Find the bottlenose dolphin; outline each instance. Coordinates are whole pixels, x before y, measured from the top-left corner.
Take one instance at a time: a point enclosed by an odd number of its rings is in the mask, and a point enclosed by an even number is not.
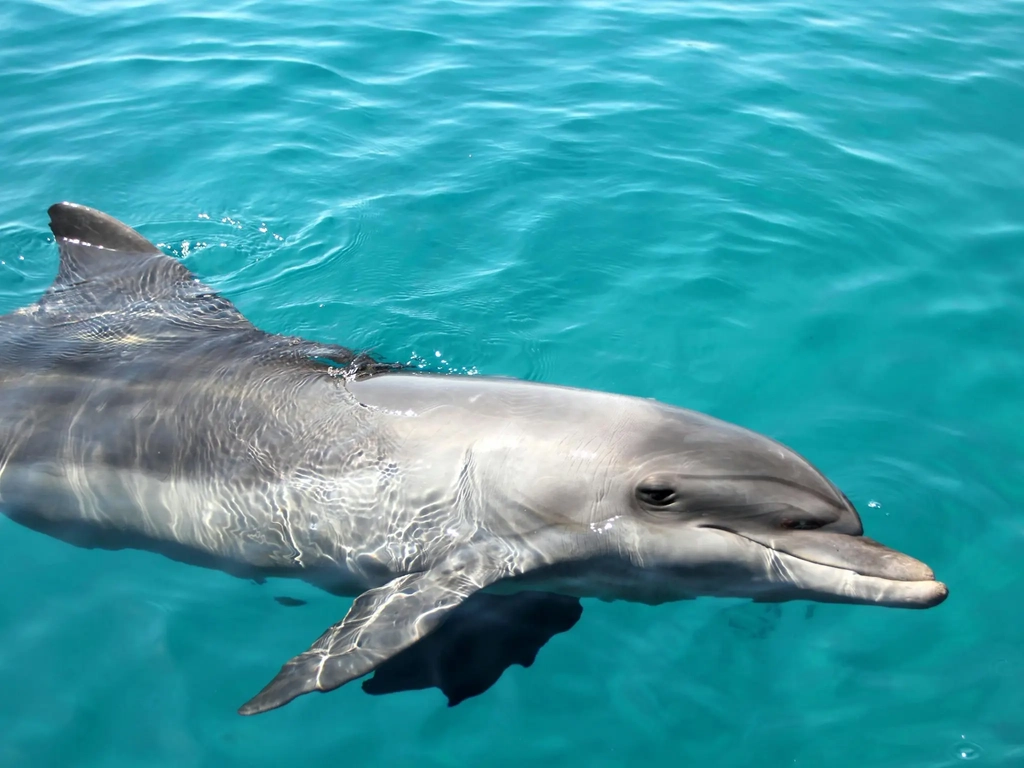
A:
[[[705,596],[729,596],[769,602],[802,600],[927,609],[944,601],[948,590],[925,564],[864,537],[859,515],[845,495],[799,454],[765,436],[696,412],[641,398],[502,378],[422,373],[338,346],[260,331],[226,300],[137,232],[101,211],[61,202],[48,210],[61,257],[56,279],[37,302],[0,317],[0,506],[12,519],[82,547],[143,548],[245,577],[294,576],[354,600],[344,618],[291,660],[239,712],[263,713],[310,691],[325,692],[373,672],[363,685],[371,694],[438,686],[452,704],[486,690],[512,662],[528,666],[543,643],[577,623],[583,597],[656,604]]]

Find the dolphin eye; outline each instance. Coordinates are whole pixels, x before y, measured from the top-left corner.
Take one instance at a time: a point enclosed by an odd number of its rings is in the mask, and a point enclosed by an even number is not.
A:
[[[821,521],[808,519],[798,520],[785,519],[781,523],[781,527],[788,530],[814,530],[822,527],[826,524]]]
[[[677,495],[673,488],[666,486],[641,486],[637,488],[636,494],[639,500],[652,506],[663,507],[668,506],[675,502]]]

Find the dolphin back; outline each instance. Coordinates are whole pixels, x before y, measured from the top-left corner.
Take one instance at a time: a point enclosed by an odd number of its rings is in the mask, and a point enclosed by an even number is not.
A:
[[[150,368],[217,365],[236,356],[252,364],[298,366],[308,372],[346,366],[362,377],[401,367],[395,364],[381,362],[343,346],[265,332],[252,324],[230,301],[207,286],[177,259],[167,254],[134,229],[101,211],[64,201],[49,207],[50,225],[59,249],[60,261],[54,281],[36,303],[1,317],[0,369],[48,369],[87,366]]]

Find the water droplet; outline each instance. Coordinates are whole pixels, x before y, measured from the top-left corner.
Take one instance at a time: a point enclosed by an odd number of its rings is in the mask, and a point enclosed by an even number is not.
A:
[[[974,760],[980,757],[982,752],[981,747],[971,742],[965,740],[958,743],[955,747],[954,752],[957,758],[964,760]]]
[[[868,502],[868,507],[875,509],[881,508],[881,503],[875,500],[872,500]]]

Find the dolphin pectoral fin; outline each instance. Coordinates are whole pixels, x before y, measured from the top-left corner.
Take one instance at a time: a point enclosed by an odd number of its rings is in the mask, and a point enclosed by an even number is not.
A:
[[[327,692],[364,675],[433,631],[444,621],[447,613],[479,589],[500,578],[502,574],[470,569],[462,562],[442,568],[406,575],[359,595],[342,621],[329,628],[308,650],[288,661],[270,683],[238,710],[241,715],[257,714],[282,706],[300,695],[314,691]]]
[[[488,690],[512,664],[530,667],[538,652],[554,635],[570,630],[580,618],[583,610],[579,598],[538,591],[525,591],[507,595],[476,593],[455,609],[437,630],[382,663],[362,685],[364,692],[377,695],[437,687],[447,698],[449,707]]]
[[[282,596],[280,595],[273,598],[280,605],[288,607],[297,607],[306,605],[308,601],[288,596]]]

